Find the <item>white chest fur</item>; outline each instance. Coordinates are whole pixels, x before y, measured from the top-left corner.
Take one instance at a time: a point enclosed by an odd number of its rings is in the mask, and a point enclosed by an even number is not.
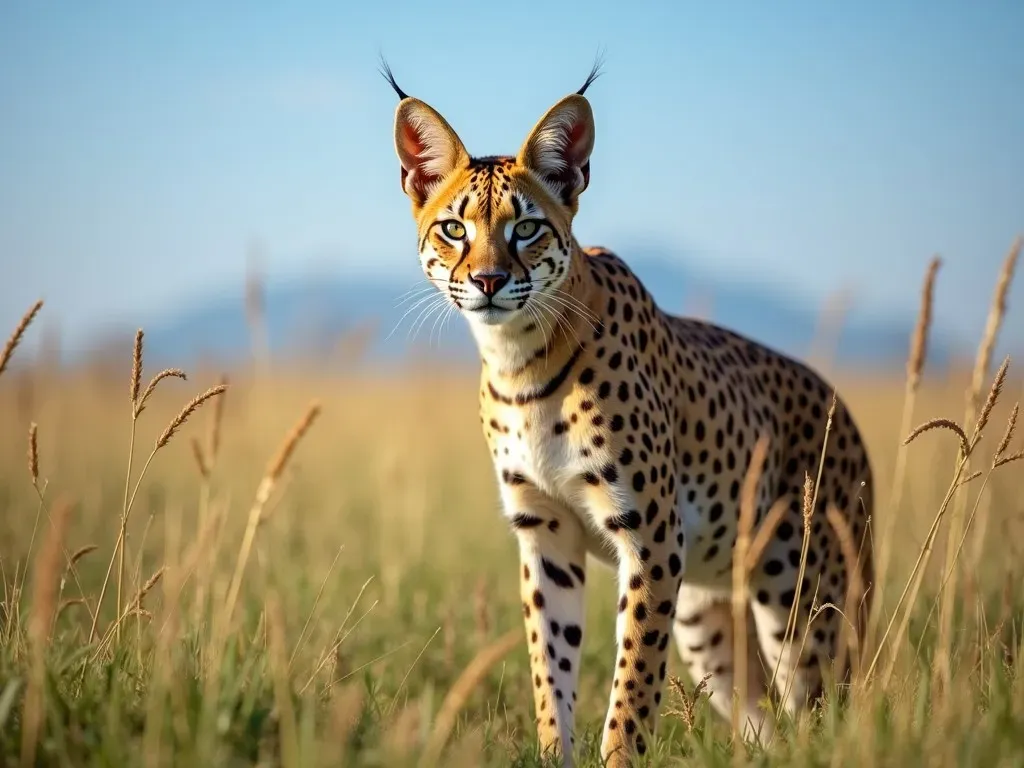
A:
[[[587,549],[603,563],[611,565],[614,555],[602,533],[593,513],[586,502],[586,475],[597,473],[608,458],[594,449],[578,413],[574,416],[571,408],[564,408],[561,402],[554,400],[530,405],[494,408],[484,420],[484,428],[493,452],[495,469],[501,486],[506,515],[510,516],[523,511],[515,507],[518,497],[509,481],[516,473],[551,499],[558,502],[583,522]]]
[[[500,478],[506,472],[520,474],[544,493],[564,503],[572,503],[575,499],[581,475],[588,468],[585,458],[580,456],[579,449],[574,443],[569,418],[563,419],[560,404],[558,401],[496,408],[485,419],[485,432],[494,452],[495,468]]]

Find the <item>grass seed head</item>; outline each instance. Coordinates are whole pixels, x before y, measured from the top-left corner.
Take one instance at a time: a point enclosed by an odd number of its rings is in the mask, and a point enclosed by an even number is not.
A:
[[[805,479],[803,489],[803,502],[802,511],[804,527],[809,529],[811,519],[813,514],[814,498],[814,482],[810,476],[809,472],[805,472]]]
[[[38,456],[37,425],[34,421],[30,426],[29,430],[28,445],[28,462],[29,470],[33,485],[38,487],[39,471]]]
[[[934,297],[934,291],[937,274],[942,262],[940,257],[934,256],[929,265],[922,290],[921,303],[917,320],[912,337],[907,366],[908,383],[914,390],[918,387],[926,360],[929,330],[932,322]]]
[[[970,388],[967,395],[969,420],[973,418],[982,389],[984,379],[988,372],[992,356],[1003,321],[1007,311],[1007,298],[1022,245],[1022,240],[1019,236],[1012,245],[1002,265],[990,307],[983,336],[978,350]]]
[[[1007,422],[1006,428],[994,455],[996,460],[1002,457],[1012,441],[1018,416],[1019,408],[1019,403],[1015,403]]]
[[[43,305],[43,300],[38,300],[22,317],[12,334],[7,341],[0,356],[0,374],[2,374],[26,330],[40,310]]]
[[[1008,355],[998,369],[974,428],[973,439],[977,440],[987,425],[994,407],[1001,393],[1007,375],[1010,359]]]
[[[144,599],[149,592],[159,583],[165,572],[167,566],[161,566],[157,571],[153,573],[147,581],[141,587],[133,600],[132,605],[137,608],[141,606]]]
[[[166,378],[172,377],[187,380],[187,376],[182,370],[175,368],[161,370],[157,375],[153,377],[144,390],[142,395],[135,404],[134,417],[137,418],[145,408],[146,403],[160,381]]]
[[[707,674],[699,681],[695,685],[692,692],[688,692],[684,684],[680,678],[674,675],[667,677],[668,689],[673,692],[678,703],[665,707],[662,717],[673,716],[679,718],[684,724],[688,731],[692,732],[697,722],[698,706],[705,693],[711,674]]]
[[[997,468],[1013,462],[1019,461],[1024,459],[1024,449],[1011,455],[1002,457],[996,461],[994,466]]]
[[[936,429],[945,429],[952,432],[957,436],[962,452],[966,455],[969,451],[969,443],[966,434],[961,426],[952,420],[943,418],[936,418],[924,423],[916,428],[904,439],[903,444],[908,445],[923,433]]]
[[[143,344],[144,332],[140,327],[136,333],[133,350],[133,361],[130,385],[130,394],[133,407],[133,413],[138,401],[143,365]]]
[[[226,389],[226,385],[218,385],[198,395],[185,405],[156,441],[155,450],[164,447],[179,428],[183,425],[196,409],[209,400],[222,394]]]
[[[295,425],[286,437],[278,452],[272,459],[268,465],[265,477],[271,482],[276,482],[286,466],[297,445],[320,413],[320,404],[314,400],[308,408],[305,414]]]
[[[99,545],[91,544],[90,545],[86,545],[80,548],[73,553],[70,558],[70,565],[73,566],[84,557],[97,549]]]

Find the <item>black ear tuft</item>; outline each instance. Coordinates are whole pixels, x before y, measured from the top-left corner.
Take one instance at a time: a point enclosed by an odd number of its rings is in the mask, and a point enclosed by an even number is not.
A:
[[[599,50],[595,58],[595,61],[583,85],[576,93],[579,95],[584,95],[589,86],[599,77],[603,74],[602,69],[604,61],[604,56],[603,51]]]
[[[410,96],[403,91],[397,83],[393,74],[382,53],[380,55],[380,66],[379,73],[386,79],[397,94],[402,101]]]

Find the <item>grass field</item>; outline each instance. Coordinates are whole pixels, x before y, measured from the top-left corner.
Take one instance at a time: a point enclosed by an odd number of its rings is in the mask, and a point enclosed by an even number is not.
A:
[[[19,348],[0,377],[0,763],[6,765],[425,766],[444,744],[439,766],[542,766],[533,730],[532,696],[519,605],[515,540],[500,517],[494,477],[477,421],[475,372],[411,369],[402,376],[356,373],[341,377],[295,368],[260,375],[232,370],[225,391],[202,403],[147,460],[185,402],[220,382],[219,370],[163,378],[133,421],[131,346],[119,367],[106,364],[56,373]],[[771,745],[739,746],[673,658],[674,681],[647,765],[1024,766],[1024,679],[1018,666],[1024,615],[1024,461],[991,468],[1021,386],[1021,364],[1012,363],[971,458],[955,483],[959,438],[948,426],[923,433],[900,455],[905,428],[936,417],[963,423],[971,370],[928,370],[906,419],[904,374],[832,372],[871,445],[880,499],[873,530],[877,549],[890,545],[892,557],[875,598],[879,620],[865,659],[880,649],[877,665],[858,676],[842,704],[831,694],[820,712],[786,725]],[[611,571],[593,569],[578,705],[582,765],[594,767],[614,655],[614,586]],[[1001,360],[983,365],[979,411]],[[1019,434],[1002,450],[1004,459],[1022,448]],[[116,547],[126,509],[125,547]],[[157,372],[143,368],[140,389]],[[963,429],[973,439],[974,418]]]

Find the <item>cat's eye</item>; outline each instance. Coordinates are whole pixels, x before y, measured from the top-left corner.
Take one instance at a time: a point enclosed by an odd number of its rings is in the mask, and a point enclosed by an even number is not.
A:
[[[534,220],[524,220],[515,225],[514,231],[516,236],[521,239],[527,239],[533,236],[538,231],[538,223]]]
[[[456,240],[460,240],[464,238],[466,234],[465,226],[461,222],[454,220],[446,220],[441,225],[442,230],[447,237]]]

